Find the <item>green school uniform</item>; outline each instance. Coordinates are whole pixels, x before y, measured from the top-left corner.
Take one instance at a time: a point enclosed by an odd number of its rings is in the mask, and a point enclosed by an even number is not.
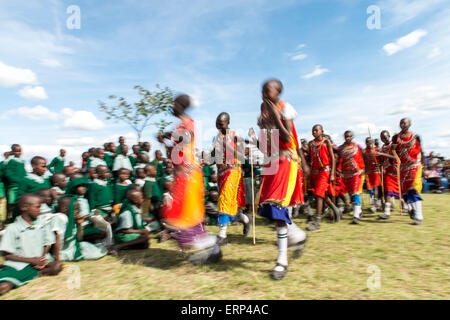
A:
[[[115,157],[110,151],[104,153],[104,160],[109,169],[111,170],[113,166]]]
[[[12,155],[5,163],[4,175],[6,179],[6,186],[8,198],[8,204],[15,204],[17,200],[17,192],[22,181],[26,177],[27,173],[25,169],[25,164],[23,160]]]
[[[164,190],[164,183],[165,181],[169,181],[173,182],[174,180],[174,175],[167,175],[163,176],[160,180],[159,178],[158,184],[159,183],[160,190]]]
[[[55,237],[48,226],[34,221],[32,225],[28,224],[20,215],[14,222],[7,227],[0,243],[0,251],[16,255],[21,257],[30,258],[41,257],[44,251],[44,247],[55,243]],[[5,267],[0,270],[0,282],[8,282],[17,287],[22,286],[38,276],[39,271],[34,269],[29,263],[6,260],[4,263]]]
[[[60,223],[63,228],[64,232],[64,237],[61,248],[60,255],[61,260],[68,261],[93,260],[99,259],[107,254],[107,251],[103,244],[99,243],[98,244],[94,244],[87,242],[78,240],[78,230],[74,215],[74,204],[76,200],[77,202],[77,197],[73,197],[70,203],[69,207],[69,211],[66,222],[61,220]]]
[[[135,157],[131,155],[129,156],[128,157],[133,168],[134,168],[137,163],[137,157]]]
[[[89,164],[88,168],[94,167],[95,168],[100,165],[108,166],[107,165],[107,164],[104,160],[99,158],[93,157],[94,158],[90,158]]]
[[[114,204],[124,203],[122,202],[126,199],[128,191],[129,191],[132,184],[133,183],[129,180],[127,180],[125,185],[118,182],[114,185]]]
[[[131,172],[133,171],[133,167],[128,157],[121,154],[120,154],[118,155],[117,155],[114,161],[114,163],[112,171],[117,171],[123,168],[130,170]]]
[[[140,230],[144,229],[143,220],[141,214],[141,209],[136,206],[131,204],[127,200],[124,202],[118,217],[118,225],[116,229],[115,238],[118,243],[124,243],[140,238],[141,234],[134,233],[130,234],[126,234],[119,231],[126,229],[131,229]]]
[[[147,177],[145,180],[144,189],[143,187],[144,198],[148,198],[152,199],[152,203],[159,201],[162,201],[162,193],[158,183],[157,183],[156,179],[151,177]]]
[[[52,174],[57,173],[62,173],[64,170],[65,162],[65,158],[58,156],[59,157],[55,157],[51,162],[48,167],[49,170]]]
[[[43,176],[39,176],[33,173],[28,173],[21,183],[19,190],[19,195],[21,195],[27,193],[35,193],[40,189],[45,188],[49,189],[51,188],[51,184],[48,178],[44,178]]]
[[[157,173],[155,178],[158,179],[162,178],[164,175],[164,165],[163,161],[159,161],[155,159],[149,163],[157,169]]]
[[[110,210],[112,205],[114,201],[114,197],[111,184],[104,180],[95,179],[93,183],[89,186],[88,195],[88,199],[90,208],[95,209],[104,209]]]
[[[5,167],[4,162],[5,161],[0,162],[0,199],[5,198],[6,196],[6,191],[4,181],[3,183],[4,177],[4,171]]]

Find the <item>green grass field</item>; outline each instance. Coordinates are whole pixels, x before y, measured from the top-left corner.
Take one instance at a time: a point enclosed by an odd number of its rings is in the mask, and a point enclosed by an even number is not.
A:
[[[242,299],[405,299],[450,299],[450,194],[424,194],[424,225],[414,227],[405,212],[401,217],[397,209],[390,220],[381,222],[376,219],[377,214],[365,214],[360,225],[350,225],[351,218],[348,214],[340,224],[321,223],[321,230],[309,234],[309,240],[303,256],[298,260],[290,259],[289,272],[284,280],[274,282],[268,275],[274,266],[277,254],[275,229],[257,217],[257,244],[253,246],[251,236],[243,239],[241,225],[229,227],[229,244],[223,248],[224,260],[215,265],[196,267],[187,262],[185,254],[179,251],[175,243],[171,241],[160,244],[152,240],[150,250],[121,253],[119,258],[108,256],[98,261],[85,261],[77,263],[66,263],[66,267],[59,276],[48,278],[38,278],[23,287],[15,289],[0,299],[208,299],[219,300]],[[371,265],[380,269],[380,289],[368,290],[367,281],[371,274],[367,272]],[[79,267],[81,277],[79,288],[72,288],[73,266]],[[306,225],[305,218],[295,220],[303,229]],[[218,233],[218,227],[207,227],[211,232]]]

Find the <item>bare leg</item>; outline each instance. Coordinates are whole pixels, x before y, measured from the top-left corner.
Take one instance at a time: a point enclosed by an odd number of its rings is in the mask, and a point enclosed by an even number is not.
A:
[[[3,282],[1,283],[0,284],[0,295],[6,294],[8,292],[14,288],[13,284],[12,284],[8,282]]]

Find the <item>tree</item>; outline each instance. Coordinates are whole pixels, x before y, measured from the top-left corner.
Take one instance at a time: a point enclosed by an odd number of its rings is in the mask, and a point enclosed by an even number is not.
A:
[[[173,99],[174,95],[172,90],[168,87],[162,88],[157,83],[155,92],[149,91],[138,85],[133,88],[137,90],[140,97],[139,101],[133,103],[129,103],[122,97],[117,98],[115,95],[111,95],[107,98],[116,102],[112,107],[99,100],[99,109],[107,114],[106,120],[123,121],[133,128],[136,132],[138,136],[138,141],[140,142],[144,129],[151,125],[155,125],[158,129],[158,133],[163,133],[166,127],[172,123],[162,119],[155,122],[150,122],[152,118],[158,115],[167,115],[171,114],[173,103]]]

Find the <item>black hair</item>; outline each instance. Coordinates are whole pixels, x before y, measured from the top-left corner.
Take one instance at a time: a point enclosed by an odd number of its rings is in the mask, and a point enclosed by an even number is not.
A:
[[[40,156],[36,156],[32,158],[31,161],[31,165],[37,165],[39,161],[46,161],[46,159]]]

